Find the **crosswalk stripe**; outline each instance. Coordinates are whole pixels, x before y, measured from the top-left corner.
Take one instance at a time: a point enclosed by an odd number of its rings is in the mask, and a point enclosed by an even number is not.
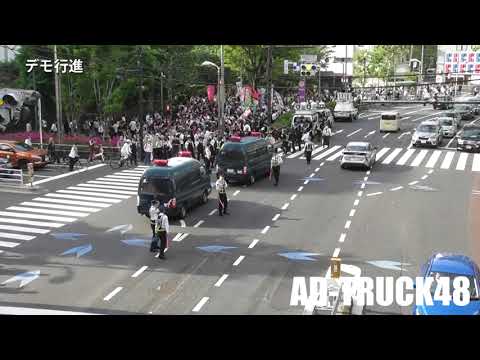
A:
[[[68,187],[67,190],[60,190],[57,192],[62,192],[69,191],[68,193],[78,194],[83,195],[81,194],[96,196],[111,197],[119,199],[128,199],[131,195],[135,195],[136,193],[131,194],[124,191],[114,190],[110,190],[94,188],[78,187]],[[70,192],[74,190],[76,192]]]
[[[425,157],[427,155],[428,151],[429,150],[421,150],[417,156],[416,156],[414,160],[409,166],[418,167]]]
[[[322,151],[328,148],[325,146],[318,146],[317,148],[312,151],[312,158],[317,154]],[[307,157],[303,156],[299,159],[305,160],[306,158]]]
[[[438,160],[442,152],[439,150],[435,150],[428,161],[425,167],[429,168],[433,168]]]
[[[107,176],[111,176],[120,177],[126,179],[139,179],[142,177],[136,175],[130,174],[114,173],[113,175],[109,175]]]
[[[391,149],[387,147],[383,148],[376,154],[376,161],[378,161]]]
[[[17,240],[21,240],[28,241],[32,240],[36,238],[36,236],[25,235],[12,233],[8,233],[0,232],[0,238],[10,239]]]
[[[0,230],[6,230],[24,232],[28,233],[41,234],[46,234],[50,232],[50,230],[48,229],[31,228],[9,225],[1,225],[0,223]]]
[[[19,205],[26,206],[30,206],[55,209],[64,210],[82,211],[95,212],[101,211],[103,209],[87,207],[74,206],[60,205],[47,203],[31,202],[24,202]]]
[[[83,186],[94,187],[111,189],[126,190],[135,191],[138,187],[138,185],[125,184],[121,184],[109,182],[91,181],[87,181],[87,183],[85,184],[80,184],[76,186]]]
[[[314,160],[319,160],[329,155],[334,152],[335,152],[340,149],[342,147],[337,145],[330,149],[315,157]]]
[[[111,198],[97,197],[79,196],[75,195],[68,195],[68,191],[67,193],[50,193],[45,195],[46,197],[61,198],[65,199],[82,200],[91,201],[95,202],[110,203],[114,204],[119,203],[123,200],[113,199]],[[81,194],[86,195],[83,193],[78,193]],[[97,194],[93,195],[97,196]],[[60,189],[59,192],[61,191]]]
[[[359,129],[358,129],[355,131],[345,136],[348,137],[353,136],[355,134],[361,131],[363,129],[361,128]]]
[[[99,178],[96,180],[103,181],[114,181],[120,183],[134,184],[138,184],[139,181],[135,180],[127,180],[119,177],[115,177],[111,176],[113,177],[105,177]]]
[[[405,164],[408,160],[413,154],[416,150],[414,149],[408,149],[404,155],[397,161],[396,165],[405,165]]]
[[[385,160],[381,163],[384,164],[390,164],[394,159],[402,150],[402,148],[396,148],[389,156],[385,158]]]
[[[472,166],[472,171],[480,171],[480,154],[474,154],[474,156]]]
[[[443,161],[441,165],[441,169],[449,169],[450,166],[454,157],[455,153],[456,152],[450,151],[448,152],[447,152]]]
[[[328,158],[325,160],[329,161],[333,161],[339,157],[343,155],[343,151],[341,151],[343,150],[339,151]]]
[[[151,166],[144,165],[140,165],[136,168],[143,169],[145,169],[150,167]]]
[[[82,190],[98,192],[103,193],[117,194],[128,195],[137,195],[137,191],[128,191],[124,189],[112,189],[111,187],[107,186],[103,186],[91,184],[81,184],[71,187],[67,188],[69,189],[76,190]]]
[[[85,217],[89,215],[89,213],[79,212],[62,211],[58,210],[51,210],[40,208],[23,207],[19,206],[12,206],[5,209],[8,210],[27,212],[30,212],[43,214],[52,215],[73,216],[81,217]]]
[[[125,174],[130,174],[134,175],[139,176],[143,175],[144,171],[127,170],[123,170],[125,171],[121,171],[120,173]]]
[[[34,198],[33,201],[38,201],[57,204],[76,205],[91,207],[98,209],[110,207],[112,204],[93,202],[78,201],[70,200],[54,199],[44,198],[38,197],[40,198]]]
[[[21,213],[4,211],[0,211],[0,215],[3,216],[15,217],[19,218],[30,219],[49,220],[63,222],[73,222],[77,220],[76,218],[65,217],[53,216],[41,215],[35,214]]]
[[[19,245],[20,245],[20,243],[10,242],[0,241],[0,247],[14,248],[15,247]]]
[[[301,153],[302,155],[304,151],[303,149],[301,150],[296,152],[292,154],[287,156],[288,159],[292,159],[297,157],[301,155]]]
[[[60,223],[44,222],[25,220],[18,219],[4,218],[0,218],[0,223],[23,224],[22,225],[42,226],[45,227],[59,228],[65,225],[66,224]]]
[[[468,154],[464,153],[461,153],[460,155],[457,163],[456,170],[464,170],[466,165],[467,157],[468,159]]]

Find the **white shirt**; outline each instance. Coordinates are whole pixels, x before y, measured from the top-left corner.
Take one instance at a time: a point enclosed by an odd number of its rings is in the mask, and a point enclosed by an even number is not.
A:
[[[25,145],[26,144],[30,146],[32,146],[32,143],[30,139],[28,137],[25,141]]]
[[[136,127],[136,122],[133,120],[132,120],[129,125],[131,130],[131,131],[135,131]]]
[[[280,166],[283,162],[281,155],[277,153],[272,157],[271,164],[272,168],[274,166]]]
[[[73,145],[69,154],[70,159],[71,158],[75,158],[78,157],[78,150],[76,146],[74,144],[74,147]]]
[[[54,132],[58,131],[57,130],[57,127],[55,123],[53,123],[51,127],[51,131]]]
[[[168,216],[161,212],[160,212],[155,222],[156,224],[156,228],[159,224],[163,230],[164,228],[165,230],[168,235],[169,231],[169,225]]]
[[[331,129],[329,127],[325,127],[322,133],[323,136],[331,136],[332,134]]]
[[[125,142],[122,147],[121,150],[121,155],[122,157],[126,157],[130,156],[131,152],[130,144],[129,144]]]
[[[212,158],[211,157],[211,152],[208,146],[206,146],[205,149],[205,157],[208,159]]]
[[[220,192],[221,191],[225,190],[229,187],[228,186],[227,182],[223,179],[218,179],[216,182],[216,190]]]
[[[302,137],[302,139],[301,140],[305,142],[309,142],[310,141],[310,137],[309,133],[305,133]]]
[[[245,132],[250,132],[251,130],[250,126],[248,123],[244,125],[243,130]]]
[[[151,206],[149,210],[149,214],[150,218],[151,221],[156,222],[158,218],[160,211],[156,206]]]

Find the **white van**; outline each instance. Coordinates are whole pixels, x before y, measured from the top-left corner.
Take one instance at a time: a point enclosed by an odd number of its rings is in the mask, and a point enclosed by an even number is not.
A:
[[[399,112],[385,112],[381,114],[380,123],[380,132],[388,131],[392,131],[395,132],[400,130],[400,123],[401,117]]]

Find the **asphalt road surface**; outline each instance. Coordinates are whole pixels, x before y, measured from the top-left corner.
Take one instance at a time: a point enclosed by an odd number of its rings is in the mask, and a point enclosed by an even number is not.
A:
[[[445,139],[440,149],[409,149],[410,137],[416,125],[441,113],[428,106],[397,106],[403,117],[401,132],[385,134],[378,131],[381,108],[365,111],[354,123],[336,123],[330,149],[316,148],[311,165],[307,166],[300,153],[285,156],[278,188],[267,179],[258,181],[252,186],[231,186],[228,191],[231,216],[219,217],[215,210],[217,206],[215,190],[207,204],[193,209],[184,221],[171,220],[170,242],[165,260],[158,259],[148,250],[151,234],[147,219],[136,213],[136,188],[143,168],[113,170],[107,165],[59,178],[64,172],[52,173],[50,180],[39,184],[40,190],[34,193],[0,193],[0,313],[46,313],[150,314],[303,314],[303,306],[289,306],[293,276],[325,276],[332,256],[341,257],[343,263],[360,267],[363,276],[417,276],[420,267],[431,254],[442,251],[460,252],[480,262],[479,227],[475,220],[480,214],[480,200],[476,192],[480,190],[480,155],[455,152],[455,140]],[[365,140],[378,147],[380,156],[372,170],[342,170],[339,165],[339,153],[347,142]],[[392,306],[387,308],[367,307],[364,314],[410,314],[412,309]],[[396,266],[385,266],[385,262],[396,262]]]

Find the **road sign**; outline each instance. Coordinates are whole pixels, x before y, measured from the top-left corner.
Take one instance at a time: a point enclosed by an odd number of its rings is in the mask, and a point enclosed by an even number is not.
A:
[[[284,60],[284,74],[288,74],[288,70],[289,62],[288,60]]]
[[[304,62],[313,63],[317,62],[317,55],[301,55],[301,61]]]
[[[337,93],[337,101],[340,102],[352,102],[353,100],[352,94],[350,93]]]

